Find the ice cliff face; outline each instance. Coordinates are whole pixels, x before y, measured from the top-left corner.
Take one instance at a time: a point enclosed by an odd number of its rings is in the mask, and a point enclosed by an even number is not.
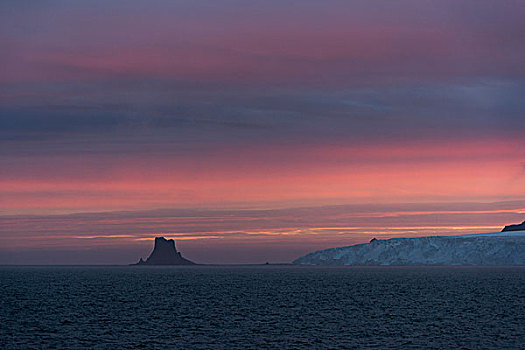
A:
[[[474,235],[454,236],[445,236],[410,238],[396,238],[385,240],[373,240],[369,243],[323,250],[314,252],[295,260],[293,264],[310,265],[525,265],[525,231],[506,232]]]

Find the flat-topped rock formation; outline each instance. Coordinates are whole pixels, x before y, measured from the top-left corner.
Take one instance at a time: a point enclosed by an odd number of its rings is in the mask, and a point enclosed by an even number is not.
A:
[[[175,243],[173,239],[166,240],[164,237],[155,237],[155,243],[154,248],[152,252],[145,262],[141,257],[139,262],[132,265],[195,265],[195,263],[182,257],[180,252],[176,251]]]

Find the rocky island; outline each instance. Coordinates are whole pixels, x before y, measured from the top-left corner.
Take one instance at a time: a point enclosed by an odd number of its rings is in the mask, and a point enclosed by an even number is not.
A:
[[[182,257],[181,253],[176,250],[175,243],[173,239],[166,240],[164,237],[156,237],[153,251],[150,255],[145,262],[141,257],[138,263],[131,265],[196,265],[195,263]]]
[[[511,225],[505,226],[502,232],[517,231],[525,231],[525,221],[520,224]]]
[[[474,266],[489,265],[525,265],[525,221],[523,224],[506,226],[502,232],[453,236],[443,236],[408,238],[395,238],[383,240],[373,238],[369,243],[360,244],[317,251],[296,259],[293,263],[301,265],[351,265],[358,266],[377,265],[381,266],[396,265],[470,265]]]

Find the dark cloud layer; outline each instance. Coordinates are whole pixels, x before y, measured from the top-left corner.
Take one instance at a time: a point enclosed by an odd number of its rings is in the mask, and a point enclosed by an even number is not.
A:
[[[138,2],[104,2],[74,3],[59,1],[21,3],[3,2],[0,45],[3,49],[0,112],[2,148],[18,151],[55,149],[49,139],[65,144],[71,153],[89,150],[97,145],[108,151],[136,150],[135,144],[159,143],[168,148],[190,143],[201,145],[231,142],[309,142],[326,143],[336,140],[471,137],[490,131],[510,138],[523,126],[524,60],[522,16],[525,10],[520,1],[402,1],[395,4],[389,1],[329,2],[261,2],[230,1],[178,2],[156,1],[146,6]]]
[[[433,139],[437,141],[453,138],[477,138],[481,135],[495,135],[499,137],[517,137],[520,129],[525,128],[522,112],[525,108],[522,96],[525,91],[524,84],[511,81],[476,80],[467,84],[435,84],[359,89],[347,89],[330,92],[318,90],[269,90],[261,91],[251,89],[240,92],[236,88],[195,90],[165,88],[160,84],[148,90],[108,91],[108,95],[115,94],[114,101],[99,101],[97,96],[84,96],[78,101],[69,101],[59,93],[42,101],[25,101],[26,105],[8,106],[18,99],[7,101],[0,110],[1,140],[5,145],[2,149],[43,152],[53,144],[41,144],[41,140],[62,140],[70,145],[62,150],[72,153],[86,151],[96,146],[107,152],[135,151],[137,143],[145,151],[144,142],[158,149],[222,144],[235,143],[251,143],[255,145],[267,142],[278,143],[327,143],[340,142],[361,143],[367,140],[386,143],[407,139]],[[124,102],[120,97],[128,94],[139,98]],[[146,101],[140,97],[141,93],[153,95]]]

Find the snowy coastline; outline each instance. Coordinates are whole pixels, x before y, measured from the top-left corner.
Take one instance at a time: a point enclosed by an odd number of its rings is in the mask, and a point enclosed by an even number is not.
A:
[[[373,240],[368,243],[360,244],[317,251],[296,259],[293,263],[301,265],[379,265],[383,266],[394,265],[525,265],[525,231],[500,232],[464,235],[454,236],[439,236],[408,238],[395,238],[384,240]]]

